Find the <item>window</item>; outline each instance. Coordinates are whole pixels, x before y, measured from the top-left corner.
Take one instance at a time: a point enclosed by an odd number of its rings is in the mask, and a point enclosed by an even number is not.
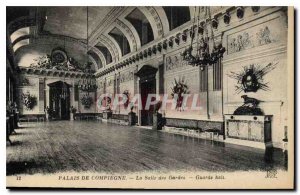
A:
[[[121,50],[122,54],[122,56],[127,54],[130,53],[130,48],[129,43],[127,39],[123,33],[117,28],[112,29],[109,33],[109,35],[113,37],[115,39],[119,46]]]
[[[141,41],[141,45],[144,45],[154,40],[154,38],[153,31],[149,22],[146,17],[140,10],[136,8],[125,18],[133,25],[137,32]]]
[[[169,22],[169,26],[170,30],[172,30],[176,28],[189,21],[190,19],[190,14],[189,7],[183,6],[163,6],[163,8],[167,16]]]
[[[112,62],[112,57],[110,52],[105,46],[101,45],[96,45],[95,47],[99,49],[103,54],[106,60],[106,64],[108,64]]]
[[[96,68],[102,68],[102,63],[98,55],[92,51],[89,51],[88,54],[94,59],[97,64],[98,67]]]
[[[218,91],[222,89],[222,59],[220,58],[217,63],[216,62],[213,66],[213,89],[214,91]]]

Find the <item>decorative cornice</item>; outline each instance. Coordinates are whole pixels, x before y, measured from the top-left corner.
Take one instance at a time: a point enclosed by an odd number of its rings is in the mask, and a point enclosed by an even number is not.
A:
[[[113,71],[129,65],[146,59],[153,54],[157,55],[161,55],[167,51],[175,49],[179,47],[179,46],[184,47],[190,41],[186,41],[191,38],[192,32],[192,24],[187,26],[179,32],[177,31],[170,35],[159,40],[155,40],[152,44],[143,46],[135,52],[132,52],[121,59],[121,60],[111,64],[106,69],[98,71],[100,72],[95,73],[96,77],[99,77],[107,74]],[[232,14],[236,11],[236,7],[223,7],[225,8],[215,9],[212,15],[212,19],[215,19],[217,23],[224,23],[223,18],[224,14]],[[215,32],[215,37],[219,37],[223,35],[224,32],[232,28],[229,22],[225,27],[222,27],[221,31],[218,27],[214,30]],[[263,17],[256,12],[254,12],[250,20],[254,20],[258,17]],[[277,9],[268,11],[262,14],[264,15],[272,13],[277,10],[277,11],[282,8]],[[208,18],[203,18],[201,22],[206,22],[210,23],[211,22]],[[239,25],[243,25],[245,23],[250,21],[241,20]],[[249,11],[249,9],[246,10]]]
[[[24,67],[18,67],[18,71],[19,73],[37,75],[49,76],[58,77],[75,78],[93,78],[96,77],[92,74],[88,74],[80,72],[69,71],[65,71],[46,69],[39,69]]]
[[[114,22],[122,12],[124,9],[124,7],[119,6],[117,7],[113,7],[109,13],[103,18],[92,32],[89,37],[89,45],[93,46],[97,44],[97,40],[99,36],[103,33],[104,30],[106,30],[107,26]]]

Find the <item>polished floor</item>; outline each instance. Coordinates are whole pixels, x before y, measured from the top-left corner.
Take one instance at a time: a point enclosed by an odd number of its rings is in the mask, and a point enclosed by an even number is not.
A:
[[[122,173],[154,170],[163,172],[179,170],[182,171],[197,171],[201,170],[210,171],[264,170],[272,168],[286,169],[286,159],[280,150],[274,150],[265,154],[264,150],[242,146],[194,138],[134,127],[122,126],[91,121],[53,121],[55,122],[35,123],[23,123],[22,128],[16,130],[17,134],[11,136],[13,145],[7,144],[7,175],[24,174],[32,174],[41,173],[43,174],[70,171],[82,172],[80,171],[103,172],[110,173],[115,172]]]

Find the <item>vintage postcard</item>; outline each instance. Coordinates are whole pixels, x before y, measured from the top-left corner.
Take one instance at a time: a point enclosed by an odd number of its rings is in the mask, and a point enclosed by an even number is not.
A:
[[[85,188],[126,189],[294,189],[294,47],[294,7],[279,6],[198,6],[24,6],[6,6],[6,188]]]

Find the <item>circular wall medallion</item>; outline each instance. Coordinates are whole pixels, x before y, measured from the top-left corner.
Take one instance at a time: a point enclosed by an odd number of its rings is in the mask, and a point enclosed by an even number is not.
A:
[[[52,62],[59,63],[63,63],[67,62],[68,57],[67,56],[66,52],[62,50],[58,49],[53,51],[52,50],[51,59],[52,57]]]

